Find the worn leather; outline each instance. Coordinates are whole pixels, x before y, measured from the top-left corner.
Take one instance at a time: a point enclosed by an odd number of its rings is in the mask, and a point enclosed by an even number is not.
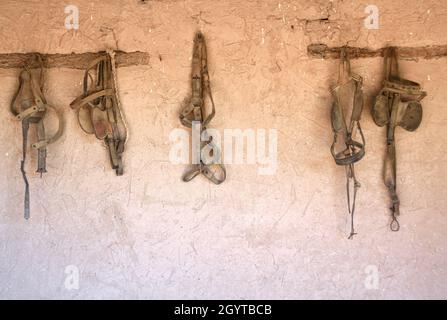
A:
[[[119,100],[115,83],[114,63],[112,57],[112,53],[107,53],[92,61],[84,73],[83,88],[83,94],[71,103],[70,107],[77,111],[78,121],[82,130],[88,134],[94,134],[97,139],[104,141],[108,149],[112,168],[116,170],[116,175],[122,175],[124,171],[123,166],[122,156],[127,138],[127,127],[119,104]]]
[[[207,64],[207,56],[205,40],[202,33],[198,32],[195,36],[193,54],[191,79],[192,77],[192,93],[180,114],[180,120],[183,125],[192,129],[193,122],[201,123],[201,129],[200,136],[215,115],[215,106],[210,87],[210,82]],[[226,170],[223,164],[219,163],[207,163],[201,158],[199,164],[193,164],[189,170],[183,175],[183,181],[188,182],[200,174],[202,174],[214,184],[221,184],[226,178]],[[205,96],[207,95],[211,103],[211,111],[206,117],[205,102]],[[216,146],[212,143],[212,139],[209,139],[208,143],[204,141],[201,145],[202,150],[206,145],[211,146],[214,150],[218,150]]]
[[[399,77],[399,74],[396,48],[390,47],[385,50],[384,59],[384,76],[383,87],[377,97],[372,111],[374,121],[379,127],[387,126],[387,151],[384,164],[383,178],[391,199],[392,220],[390,226],[391,230],[398,231],[400,227],[397,217],[400,215],[400,202],[397,194],[396,175],[396,158],[395,135],[395,129],[398,125],[408,131],[413,131],[418,128],[422,120],[422,106],[420,102],[427,94],[418,83]]]
[[[31,123],[37,125],[37,140],[31,146],[38,151],[38,163],[37,170],[41,175],[46,172],[46,161],[47,151],[46,147],[60,138],[63,132],[63,121],[61,115],[51,106],[47,102],[43,94],[43,63],[39,53],[34,57],[38,60],[40,67],[40,71],[33,70],[26,66],[21,72],[19,78],[19,87],[11,102],[10,109],[15,118],[22,123],[22,135],[23,139],[21,169],[22,174],[25,184],[25,189],[24,212],[25,219],[29,219],[30,215],[30,206],[29,183],[27,178],[25,169],[28,140],[28,132]],[[55,133],[49,136],[46,134],[44,120],[48,112],[54,112],[58,120],[58,128]]]
[[[354,168],[354,164],[362,159],[365,154],[365,140],[361,129],[360,122],[363,105],[362,78],[358,75],[351,73],[350,66],[346,51],[346,48],[342,48],[341,53],[338,84],[331,90],[334,98],[331,115],[331,122],[334,135],[334,139],[331,148],[331,152],[337,165],[346,166],[346,183],[348,211],[351,216],[351,231],[349,239],[352,239],[355,234],[354,227],[354,220],[355,206],[357,191],[360,187],[360,183],[356,179]],[[337,140],[340,135],[342,139],[342,146],[341,150],[335,151],[338,145]],[[354,140],[355,129],[359,132],[362,142]],[[351,202],[351,181],[354,187],[352,205]]]

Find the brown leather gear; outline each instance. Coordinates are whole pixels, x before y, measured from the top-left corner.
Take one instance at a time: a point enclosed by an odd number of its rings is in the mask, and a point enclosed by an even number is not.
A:
[[[192,65],[192,96],[181,112],[180,117],[181,124],[191,129],[195,124],[200,124],[200,137],[206,129],[207,124],[211,121],[215,114],[215,106],[210,87],[210,83],[207,64],[207,56],[205,40],[203,33],[199,32],[195,35]],[[183,177],[183,181],[188,182],[201,173],[214,184],[221,184],[226,178],[226,171],[224,165],[220,163],[206,163],[200,155],[200,164],[193,164],[191,169],[187,171]],[[220,152],[217,147],[212,142],[211,136],[208,142],[201,143],[201,150],[207,146],[211,146],[213,151],[219,153],[215,158],[220,158]],[[212,105],[211,113],[205,118],[205,94],[208,95]]]
[[[117,175],[123,175],[123,167],[122,156],[127,138],[127,128],[120,104],[116,86],[114,55],[114,51],[108,51],[107,53],[92,61],[85,71],[83,85],[83,94],[71,103],[70,107],[77,111],[78,120],[82,130],[88,134],[94,134],[98,140],[104,140],[109,152],[112,168],[116,170]]]
[[[354,164],[363,158],[365,154],[365,140],[360,125],[360,121],[363,105],[362,78],[358,75],[351,73],[350,66],[345,47],[341,51],[338,85],[331,90],[335,100],[332,107],[331,120],[334,135],[334,139],[331,148],[331,152],[337,165],[345,166],[347,180],[346,184],[348,211],[351,216],[351,231],[349,239],[352,239],[355,234],[354,227],[354,215],[357,191],[360,187],[360,183],[356,179],[354,168]],[[343,149],[340,151],[335,151],[337,142],[337,135],[341,135],[343,139]],[[362,142],[355,141],[353,137],[356,127],[361,137]],[[354,188],[352,205],[351,206],[350,187],[351,179],[353,182]],[[351,110],[351,114],[350,118],[346,118],[346,114]]]
[[[397,194],[396,177],[396,159],[395,134],[395,129],[398,125],[408,131],[413,131],[418,128],[422,120],[422,106],[420,102],[427,94],[418,83],[404,79],[399,76],[398,64],[396,48],[390,47],[385,50],[384,57],[384,76],[383,87],[376,99],[373,109],[373,118],[375,123],[381,127],[387,125],[387,151],[384,163],[384,173],[383,171],[384,182],[388,190],[392,203],[392,220],[390,227],[392,231],[398,231],[400,227],[397,217],[400,213],[399,208],[400,202]]]
[[[43,94],[43,85],[44,81],[43,66],[43,62],[40,54],[36,54],[35,56],[40,66],[40,73],[37,77],[36,71],[31,69],[26,65],[19,75],[19,87],[11,102],[10,109],[15,118],[22,122],[22,130],[23,140],[22,153],[21,170],[25,184],[24,215],[26,220],[30,218],[30,206],[29,183],[27,178],[25,169],[28,140],[28,133],[30,124],[37,124],[37,142],[32,143],[32,148],[37,149],[38,153],[38,166],[37,170],[41,175],[46,172],[46,161],[47,151],[46,147],[60,138],[63,132],[63,120],[60,114],[51,106],[47,102]],[[53,111],[56,115],[58,119],[58,129],[53,135],[47,136],[45,131],[44,120],[49,110]]]

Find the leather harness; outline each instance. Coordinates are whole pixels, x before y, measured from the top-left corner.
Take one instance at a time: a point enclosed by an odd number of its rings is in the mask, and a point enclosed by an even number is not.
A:
[[[397,194],[396,185],[396,160],[395,135],[395,129],[398,125],[408,131],[413,131],[418,128],[422,120],[422,106],[420,102],[426,95],[418,83],[404,79],[399,76],[398,64],[396,48],[390,47],[385,50],[384,57],[384,76],[383,87],[376,99],[373,109],[373,118],[375,123],[381,127],[387,125],[387,150],[384,162],[383,178],[392,202],[392,220],[390,227],[392,231],[398,231],[400,227],[397,217],[400,214],[399,209],[400,202]]]
[[[22,124],[22,134],[23,138],[21,168],[22,175],[25,183],[24,216],[28,220],[30,216],[30,204],[29,183],[27,178],[25,169],[28,140],[28,132],[31,124],[37,124],[37,142],[32,143],[31,147],[38,150],[38,159],[37,172],[42,176],[43,173],[47,172],[46,168],[47,146],[60,138],[63,132],[63,120],[60,114],[51,106],[47,102],[43,94],[44,75],[43,70],[43,62],[40,55],[36,53],[36,58],[40,66],[40,70],[39,75],[26,64],[19,77],[19,87],[12,100],[10,107],[12,113]],[[44,119],[50,109],[57,115],[58,121],[58,129],[53,135],[47,136],[45,130]]]
[[[360,121],[363,105],[362,78],[358,75],[351,73],[350,68],[350,64],[346,52],[346,48],[342,48],[340,60],[338,85],[332,89],[334,100],[332,108],[331,117],[332,128],[334,133],[334,139],[331,148],[331,152],[337,165],[345,166],[346,170],[346,184],[348,211],[351,216],[351,231],[349,239],[352,239],[355,234],[354,227],[354,216],[357,191],[360,187],[360,184],[356,178],[354,168],[354,164],[363,158],[365,154],[365,140],[360,125]],[[340,151],[335,151],[337,143],[337,136],[341,134],[343,141],[343,149]],[[356,127],[360,134],[362,142],[354,141],[353,136]],[[352,181],[354,187],[352,205],[350,197],[351,182]],[[346,119],[346,113],[352,110],[350,118]],[[347,119],[349,122],[349,127],[347,124]]]
[[[77,111],[78,120],[82,130],[88,134],[94,134],[98,140],[104,140],[109,152],[112,168],[116,170],[117,175],[123,175],[123,167],[122,156],[127,138],[127,128],[117,92],[116,75],[114,55],[114,51],[109,50],[107,53],[96,59],[88,66],[84,74],[83,87],[83,94],[71,103],[70,107]]]
[[[200,136],[202,137],[207,125],[215,115],[215,107],[210,87],[210,83],[207,62],[207,54],[205,40],[203,34],[199,32],[195,36],[192,65],[192,95],[182,110],[179,118],[182,124],[191,129],[195,123],[200,124]],[[222,183],[226,177],[226,171],[224,165],[220,163],[206,163],[200,155],[200,163],[192,165],[191,169],[186,172],[183,177],[183,181],[188,182],[201,173],[212,182],[217,185]],[[205,118],[205,94],[208,94],[212,108],[211,113]],[[201,151],[207,145],[212,147],[213,152],[220,152],[216,146],[212,142],[212,137],[208,137],[208,142],[201,142]]]

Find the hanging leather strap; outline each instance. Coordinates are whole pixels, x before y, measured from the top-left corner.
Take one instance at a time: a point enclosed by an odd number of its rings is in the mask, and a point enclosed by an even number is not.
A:
[[[70,103],[70,108],[77,110],[81,107],[94,101],[99,98],[108,96],[113,97],[114,93],[113,89],[106,89],[96,92],[92,93],[84,97],[82,96],[75,99],[75,100]]]
[[[357,234],[354,229],[354,219],[356,199],[358,189],[362,186],[360,184],[358,181],[355,176],[354,165],[355,164],[351,164],[346,166],[346,181],[347,179],[346,186],[347,197],[348,213],[350,214],[351,218],[351,230],[348,239],[353,239],[353,236]],[[353,188],[354,186],[352,205],[351,202],[351,196],[350,198],[351,190],[351,186],[350,188],[351,180],[353,183]]]
[[[24,215],[25,219],[29,219],[30,215],[30,204],[29,183],[26,174],[25,168],[26,160],[27,143],[28,137],[29,125],[29,121],[26,119],[22,121],[22,142],[23,140],[22,149],[22,156],[21,165],[20,167],[23,178],[25,185],[24,209]]]
[[[396,190],[397,183],[396,182],[396,155],[395,140],[394,136],[395,132],[395,126],[397,114],[397,106],[400,101],[400,94],[388,93],[389,97],[389,101],[391,101],[391,109],[390,120],[387,126],[387,151],[384,164],[384,182],[389,192],[392,203],[391,209],[392,215],[392,221],[390,227],[392,231],[398,231],[400,227],[397,217],[400,215],[399,208],[399,199]]]

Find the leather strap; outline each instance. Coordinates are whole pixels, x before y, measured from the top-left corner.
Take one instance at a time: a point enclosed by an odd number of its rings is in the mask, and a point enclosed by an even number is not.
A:
[[[41,178],[43,173],[47,172],[46,167],[46,159],[47,155],[46,144],[37,149],[38,153],[38,163],[37,172],[41,174]],[[37,124],[37,134],[39,141],[45,140],[45,129],[44,124],[42,118]]]
[[[358,189],[362,186],[360,184],[358,181],[355,176],[354,165],[355,164],[350,164],[346,166],[346,189],[347,197],[348,213],[350,214],[351,218],[351,231],[349,236],[348,239],[353,239],[353,236],[356,235],[354,227],[354,219],[356,199]],[[351,205],[351,200],[350,193],[351,189],[350,185],[352,180],[353,182],[353,188],[354,186],[352,203]]]
[[[202,163],[198,165],[193,165],[191,169],[185,173],[182,179],[185,183],[190,181],[200,174],[202,174],[209,180],[214,184],[218,185],[225,181],[226,177],[226,170],[223,164],[210,165],[206,165]],[[213,171],[213,165],[217,169]]]
[[[22,157],[20,169],[22,174],[25,185],[24,208],[24,215],[25,219],[29,219],[30,217],[30,202],[29,183],[27,178],[25,169],[26,159],[27,144],[29,127],[29,121],[25,119],[25,120],[22,121],[22,138],[23,142],[22,147]]]
[[[37,106],[33,106],[33,107],[26,109],[25,110],[21,112],[16,115],[17,120],[23,120],[29,117],[34,115],[35,114],[39,111]]]
[[[90,103],[99,98],[107,96],[111,96],[115,95],[113,89],[105,89],[97,92],[94,92],[84,97],[82,96],[75,99],[75,100],[70,103],[70,108],[76,110],[85,105]]]
[[[40,136],[38,141],[32,144],[33,149],[39,149],[37,150],[44,148],[50,144],[54,143],[56,141],[62,136],[64,127],[64,123],[62,115],[53,107],[47,104],[47,108],[53,111],[57,117],[58,121],[58,128],[56,132],[51,136],[49,137],[45,135]],[[42,126],[43,124],[43,119],[42,121]]]

